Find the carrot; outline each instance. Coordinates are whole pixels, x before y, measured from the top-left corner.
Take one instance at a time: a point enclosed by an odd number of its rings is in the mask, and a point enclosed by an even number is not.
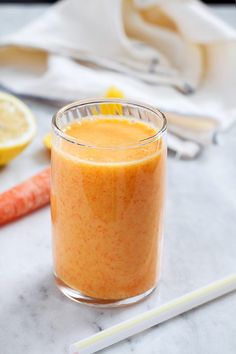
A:
[[[10,189],[0,194],[0,226],[16,219],[48,204],[50,200],[50,168],[46,168],[46,169],[34,176],[21,183]]]

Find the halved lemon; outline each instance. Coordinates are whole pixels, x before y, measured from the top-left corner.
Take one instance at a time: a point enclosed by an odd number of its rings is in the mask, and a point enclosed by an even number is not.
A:
[[[12,95],[0,91],[0,165],[4,165],[8,163],[26,148],[33,138],[36,132],[36,125],[34,117],[32,113],[28,107],[20,100]]]

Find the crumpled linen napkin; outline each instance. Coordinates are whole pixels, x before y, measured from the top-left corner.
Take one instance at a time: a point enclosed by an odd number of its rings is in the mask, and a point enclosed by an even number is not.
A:
[[[193,157],[199,153],[201,147],[212,142],[217,132],[228,128],[236,118],[236,102],[234,93],[236,81],[236,72],[234,68],[236,60],[236,31],[210,13],[207,7],[197,0],[85,0],[63,0],[50,7],[45,14],[16,33],[0,39],[0,84],[15,93],[58,101],[62,103],[87,97],[101,96],[109,86],[114,85],[123,90],[126,97],[151,104],[166,112],[169,123],[169,133],[168,146],[180,156]]]

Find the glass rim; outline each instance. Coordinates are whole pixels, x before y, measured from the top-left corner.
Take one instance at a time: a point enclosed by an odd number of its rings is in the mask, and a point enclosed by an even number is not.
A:
[[[84,99],[73,102],[64,106],[55,113],[52,118],[52,127],[56,134],[65,140],[69,142],[77,145],[82,147],[98,149],[116,150],[120,149],[124,149],[135,148],[148,144],[157,140],[164,134],[167,129],[167,121],[166,117],[160,110],[156,108],[151,105],[143,103],[136,101],[117,98],[93,98],[91,99]],[[124,104],[135,107],[139,108],[144,109],[151,112],[155,115],[162,119],[162,126],[158,129],[156,133],[144,139],[139,140],[136,144],[126,144],[118,146],[103,146],[87,144],[79,141],[79,140],[68,135],[59,127],[57,123],[57,119],[61,117],[64,113],[69,111],[74,108],[84,107],[93,104],[107,104],[105,103],[114,104]]]

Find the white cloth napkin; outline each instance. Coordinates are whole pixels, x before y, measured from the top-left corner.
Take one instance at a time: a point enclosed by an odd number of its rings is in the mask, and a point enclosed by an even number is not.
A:
[[[236,31],[211,14],[207,7],[196,0],[85,0],[63,0],[52,6],[44,15],[16,33],[0,39],[0,84],[15,93],[59,101],[62,103],[87,97],[102,96],[109,86],[116,86],[123,91],[126,97],[151,104],[166,112],[169,122],[169,131],[175,135],[169,134],[168,144],[171,149],[186,157],[194,157],[199,151],[201,146],[211,143],[214,138],[215,133],[228,127],[236,118],[236,102],[235,97],[236,73],[234,69],[236,61]]]

